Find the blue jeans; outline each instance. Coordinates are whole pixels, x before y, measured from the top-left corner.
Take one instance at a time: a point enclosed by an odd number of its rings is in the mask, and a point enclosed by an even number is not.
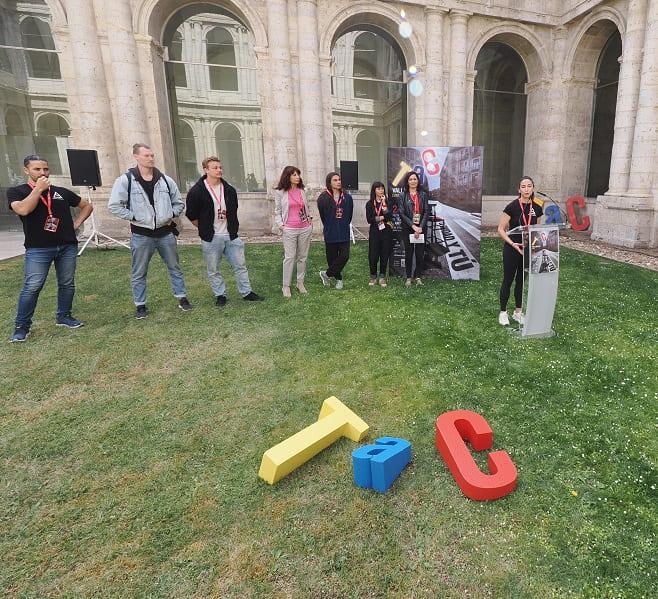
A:
[[[146,304],[146,286],[148,265],[156,249],[168,269],[173,293],[176,298],[186,297],[187,293],[183,276],[179,263],[175,236],[171,233],[163,237],[151,237],[133,233],[130,241],[132,260],[131,280],[134,303],[138,306]]]
[[[24,284],[19,296],[17,314],[15,325],[30,328],[40,292],[46,281],[50,266],[54,261],[58,285],[57,318],[71,312],[75,288],[74,279],[78,249],[77,244],[67,244],[50,247],[40,248],[26,248],[24,266]]]
[[[202,241],[202,250],[207,269],[208,278],[213,292],[215,296],[225,295],[226,288],[224,279],[220,271],[220,263],[222,255],[226,257],[234,272],[239,293],[244,297],[252,291],[247,270],[243,242],[239,237],[231,241],[228,235],[214,235],[212,242]]]

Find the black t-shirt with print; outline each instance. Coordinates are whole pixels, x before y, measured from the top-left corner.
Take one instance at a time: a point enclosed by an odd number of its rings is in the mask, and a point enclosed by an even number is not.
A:
[[[521,204],[517,198],[504,208],[503,212],[510,216],[509,230],[524,225],[527,221],[530,214],[530,224],[537,224],[537,219],[543,215],[543,210],[541,206],[534,201],[527,204]],[[513,234],[509,236],[514,242],[521,243],[523,235]],[[523,206],[523,219],[522,217],[521,206]]]
[[[48,210],[46,206],[47,192],[43,194],[35,209],[29,214],[25,216],[20,216],[23,226],[26,248],[52,247],[57,245],[74,244],[78,242],[75,233],[70,208],[78,206],[82,198],[68,189],[50,185],[52,216],[59,219],[57,232],[50,232],[43,229],[48,217]],[[7,190],[7,197],[10,210],[12,202],[24,200],[33,190],[27,183]]]

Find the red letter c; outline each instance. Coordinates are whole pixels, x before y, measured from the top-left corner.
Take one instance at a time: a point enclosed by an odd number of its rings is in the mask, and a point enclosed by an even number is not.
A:
[[[473,500],[491,500],[500,498],[510,493],[516,488],[517,478],[517,470],[506,451],[491,452],[488,456],[488,468],[492,474],[486,474],[480,471],[464,441],[468,440],[476,452],[490,449],[493,443],[493,432],[485,419],[479,414],[464,409],[443,413],[436,421],[436,446],[464,495]]]

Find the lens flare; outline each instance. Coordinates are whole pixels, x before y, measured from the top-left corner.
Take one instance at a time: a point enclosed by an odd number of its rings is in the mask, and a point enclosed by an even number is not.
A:
[[[413,31],[411,25],[408,21],[404,21],[400,23],[399,28],[399,32],[400,36],[404,38],[408,38],[411,37]]]
[[[415,79],[409,83],[409,92],[412,96],[416,97],[420,96],[423,92],[423,85],[419,79]]]
[[[417,75],[418,71],[417,67],[415,65],[411,65],[408,69],[408,73],[413,77]]]

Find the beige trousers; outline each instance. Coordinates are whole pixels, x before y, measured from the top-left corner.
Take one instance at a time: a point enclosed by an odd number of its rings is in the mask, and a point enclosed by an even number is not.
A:
[[[297,266],[297,283],[303,283],[306,270],[306,264],[312,236],[312,226],[301,229],[292,229],[284,228],[282,236],[284,252],[283,269],[283,286],[288,288],[291,284],[292,274],[295,262]]]

